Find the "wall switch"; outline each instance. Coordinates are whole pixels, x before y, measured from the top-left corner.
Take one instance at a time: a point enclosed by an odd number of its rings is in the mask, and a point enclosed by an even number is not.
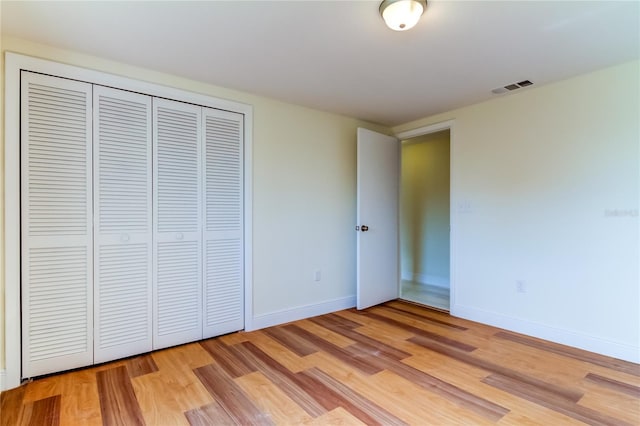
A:
[[[314,281],[319,282],[317,281],[321,281],[321,270],[315,270],[313,275],[314,277]]]
[[[457,203],[457,212],[460,214],[472,214],[474,209],[471,202],[467,200],[464,200]]]
[[[519,293],[526,293],[527,290],[525,281],[521,280],[516,280],[516,291]]]

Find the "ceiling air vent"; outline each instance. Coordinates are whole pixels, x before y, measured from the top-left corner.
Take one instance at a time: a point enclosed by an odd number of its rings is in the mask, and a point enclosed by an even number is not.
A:
[[[529,86],[533,84],[530,80],[524,80],[519,82],[506,85],[507,86],[500,87],[492,90],[492,93],[497,94],[506,93],[504,92],[516,90],[520,88]]]

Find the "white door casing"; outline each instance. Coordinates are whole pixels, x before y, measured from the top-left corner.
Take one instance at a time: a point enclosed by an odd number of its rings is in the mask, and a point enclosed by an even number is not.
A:
[[[359,229],[357,233],[357,308],[362,309],[397,298],[399,285],[398,248],[398,225],[400,144],[396,138],[361,128],[357,129],[357,225]]]

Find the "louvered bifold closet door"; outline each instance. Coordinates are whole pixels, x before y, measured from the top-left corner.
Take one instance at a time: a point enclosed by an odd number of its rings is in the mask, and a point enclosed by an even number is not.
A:
[[[194,105],[154,98],[153,102],[154,118],[154,307],[154,349],[161,348],[201,339],[202,335],[202,265],[201,200],[201,108]]]
[[[151,142],[152,138],[151,97],[100,86],[94,86],[94,209],[95,213],[94,240],[94,298],[95,320],[94,356],[96,364],[152,350],[152,150]]]
[[[243,115],[214,109],[203,108],[204,146],[204,209],[205,213],[204,246],[204,321],[203,330],[205,338],[244,329],[243,225]]]
[[[91,120],[92,86],[88,84],[26,72],[21,72],[21,140],[22,326],[22,377],[30,377],[90,365],[93,361],[92,226],[91,184],[92,180],[92,124]]]

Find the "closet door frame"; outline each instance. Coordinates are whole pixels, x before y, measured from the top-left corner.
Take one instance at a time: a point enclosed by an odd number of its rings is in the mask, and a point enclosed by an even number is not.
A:
[[[21,345],[21,279],[20,268],[21,260],[20,247],[21,243],[20,180],[20,71],[23,70],[112,87],[148,95],[190,103],[207,107],[241,113],[244,117],[244,157],[243,161],[244,237],[244,330],[250,331],[255,329],[253,325],[252,258],[252,155],[253,129],[253,105],[213,97],[206,95],[102,72],[9,52],[5,52],[5,147],[4,157],[5,223],[4,230],[5,248],[4,252],[5,270],[5,358],[6,370],[4,376],[0,373],[0,390],[18,387],[22,378]],[[165,84],[171,84],[169,80]]]

